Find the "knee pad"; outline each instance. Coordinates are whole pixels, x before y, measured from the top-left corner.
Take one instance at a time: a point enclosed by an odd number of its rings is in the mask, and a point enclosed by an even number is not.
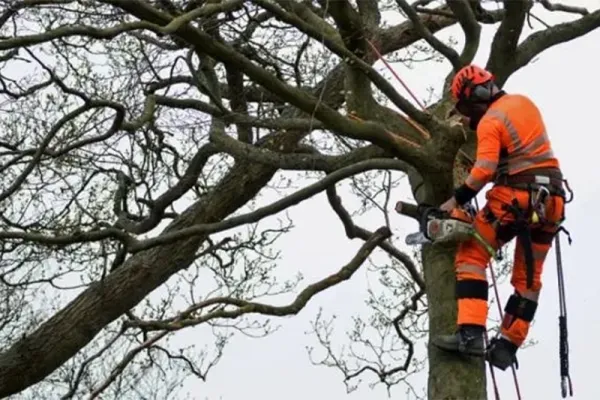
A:
[[[505,315],[503,325],[507,330],[513,324],[516,319],[519,319],[527,323],[531,323],[535,315],[538,305],[536,301],[522,297],[517,291],[509,297],[509,298],[504,309]]]

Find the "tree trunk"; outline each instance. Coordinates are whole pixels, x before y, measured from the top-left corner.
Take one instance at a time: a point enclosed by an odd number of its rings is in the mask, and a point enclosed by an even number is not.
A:
[[[156,247],[134,254],[117,269],[108,274],[104,280],[91,285],[66,306],[28,335],[21,338],[0,354],[0,398],[15,394],[38,382],[68,360],[95,337],[104,327],[138,304],[141,300],[175,273],[189,266],[194,261],[198,248],[207,235],[199,235],[170,244]],[[263,166],[242,163],[234,167],[211,194],[193,204],[167,227],[164,232],[173,231],[196,224],[215,222],[223,219],[254,197],[271,178],[276,171]]]
[[[421,252],[425,278],[428,307],[429,327],[429,341],[428,345],[429,359],[428,398],[432,400],[473,400],[486,399],[486,384],[485,365],[483,358],[471,357],[460,357],[443,352],[432,345],[431,340],[435,335],[450,333],[455,329],[457,311],[455,293],[454,255],[456,246],[426,245]]]
[[[431,341],[436,335],[452,333],[456,329],[457,304],[455,293],[455,282],[454,261],[457,245],[424,245],[421,252],[428,308],[429,330],[428,355],[429,366],[428,385],[428,399],[435,400],[475,400],[486,399],[486,365],[483,358],[473,357],[459,357],[453,354],[449,354],[436,348]],[[452,195],[452,186],[450,182],[454,181],[454,186],[461,184],[469,171],[456,160],[452,175],[427,177],[424,184],[420,184],[423,180],[413,176],[410,180],[416,202],[438,205]],[[468,149],[470,154],[474,149],[470,145],[472,140],[463,146],[463,150]]]

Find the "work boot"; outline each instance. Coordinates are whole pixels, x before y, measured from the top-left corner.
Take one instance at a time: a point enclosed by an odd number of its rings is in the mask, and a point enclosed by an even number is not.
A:
[[[485,329],[483,326],[477,325],[461,325],[454,334],[446,335],[440,335],[433,339],[433,344],[440,349],[445,351],[466,354],[476,356],[483,356],[485,353],[485,349],[483,337]]]
[[[515,344],[504,338],[493,338],[486,353],[486,359],[494,366],[504,371],[514,363],[518,369],[518,363],[516,355],[518,348]]]

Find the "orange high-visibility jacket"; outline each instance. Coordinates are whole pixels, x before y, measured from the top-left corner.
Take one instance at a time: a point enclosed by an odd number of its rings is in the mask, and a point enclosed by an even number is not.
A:
[[[477,152],[476,161],[465,183],[471,189],[476,192],[498,175],[508,174],[513,175],[523,171],[535,168],[559,167],[559,163],[553,152],[540,111],[534,103],[526,96],[517,94],[505,94],[493,103],[480,121],[477,128]]]

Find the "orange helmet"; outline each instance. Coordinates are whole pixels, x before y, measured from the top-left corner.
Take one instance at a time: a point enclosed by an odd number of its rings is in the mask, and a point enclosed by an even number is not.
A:
[[[454,77],[451,86],[451,92],[454,99],[459,100],[464,98],[468,98],[471,96],[473,87],[486,83],[494,79],[494,76],[489,71],[472,64],[464,67],[459,70]]]

